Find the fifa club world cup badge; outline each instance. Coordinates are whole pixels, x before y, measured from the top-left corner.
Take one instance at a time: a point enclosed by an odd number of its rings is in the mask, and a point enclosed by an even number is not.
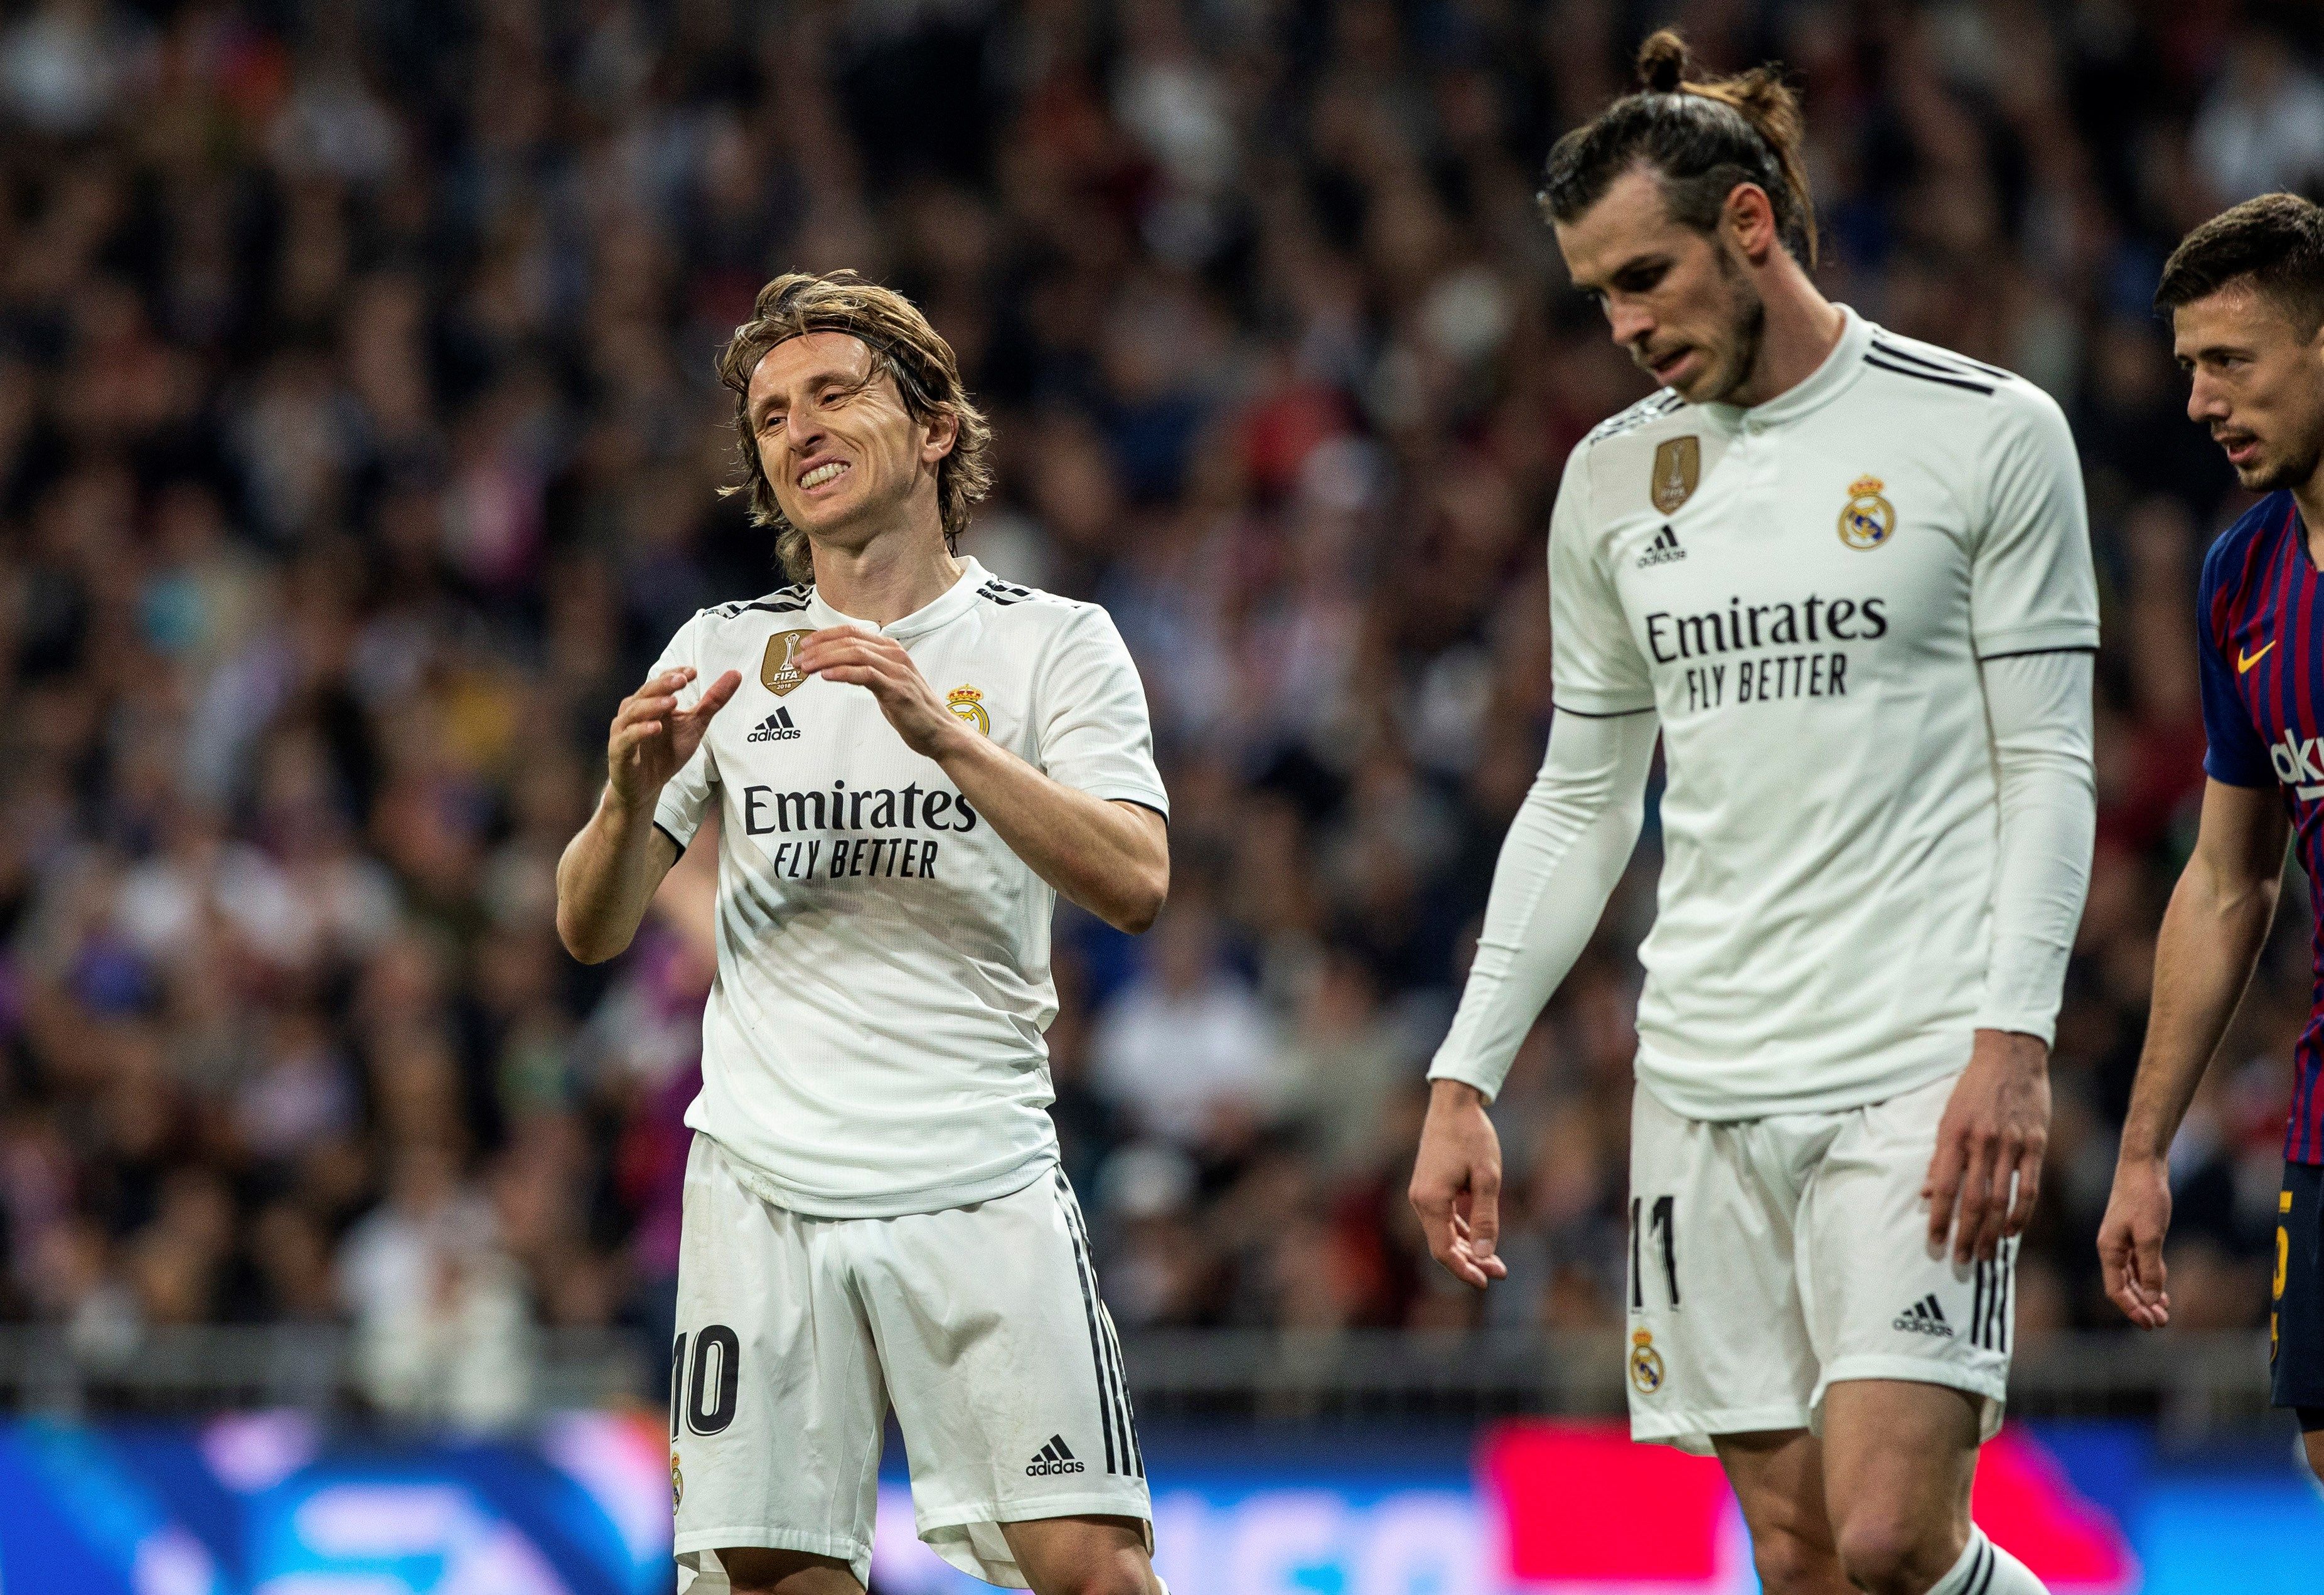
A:
[[[1665,1366],[1662,1359],[1652,1344],[1653,1337],[1650,1331],[1641,1329],[1633,1333],[1633,1349],[1629,1358],[1629,1371],[1633,1384],[1641,1394],[1651,1396],[1658,1390],[1665,1379]]]
[[[786,695],[804,683],[806,676],[794,661],[801,643],[813,633],[807,630],[793,630],[778,633],[770,638],[761,661],[761,677],[763,686],[778,696]]]
[[[678,1453],[673,1451],[671,1455],[670,1472],[673,1499],[673,1511],[677,1510],[682,1500],[683,1482]]]
[[[1699,483],[1701,465],[1700,438],[1691,435],[1664,441],[1656,448],[1652,466],[1650,496],[1656,510],[1665,515],[1673,514],[1691,498]]]
[[[952,715],[974,727],[980,734],[990,736],[989,715],[981,702],[982,693],[973,687],[964,685],[952,690],[946,696],[947,708]]]
[[[1883,494],[1884,483],[1877,476],[1866,475],[1850,484],[1849,498],[1839,517],[1838,529],[1840,539],[1851,548],[1865,551],[1880,546],[1889,539],[1895,524],[1895,510]]]

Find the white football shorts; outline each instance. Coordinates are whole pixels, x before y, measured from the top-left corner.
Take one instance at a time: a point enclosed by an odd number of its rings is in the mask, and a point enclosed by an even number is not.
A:
[[[1633,1437],[1708,1455],[1712,1435],[1820,1427],[1824,1392],[1836,1381],[1880,1378],[1952,1386],[1981,1399],[1983,1439],[1998,1430],[2006,1400],[2016,1242],[2005,1241],[1996,1260],[1960,1266],[1929,1253],[1921,1191],[1956,1074],[1877,1103],[1844,1111],[1715,1123],[1680,1117],[1642,1087],[1635,1092],[1631,1153],[1628,1381]]]
[[[1151,1523],[1148,1490],[1114,1330],[1099,1295],[1082,1212],[1063,1173],[1053,1168],[1019,1192],[964,1207],[892,1218],[820,1219],[792,1212],[753,1195],[711,1139],[696,1135],[686,1174],[670,1422],[680,1595],[724,1595],[730,1586],[713,1553],[730,1546],[799,1550],[848,1561],[859,1583],[868,1581],[883,1427],[891,1402],[910,1462],[917,1533],[946,1562],[991,1583],[1026,1588],[999,1524],[1088,1514],[1138,1518]]]

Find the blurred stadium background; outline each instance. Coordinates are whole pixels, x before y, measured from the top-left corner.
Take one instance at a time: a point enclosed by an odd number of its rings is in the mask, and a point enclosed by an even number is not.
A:
[[[1572,294],[1529,198],[1548,141],[1618,89],[1634,41],[1672,20],[1720,67],[1779,57],[1805,88],[1831,292],[1896,328],[2027,373],[2065,404],[2082,446],[2105,599],[2098,860],[2057,1046],[2053,1172],[2020,1270],[2015,1426],[1981,1475],[1980,1515],[2064,1592],[2314,1590],[2324,1512],[2265,1406],[2266,1298],[2290,1048],[2310,1003],[2303,895],[2288,902],[2260,980],[2181,1140],[2171,1333],[2135,1338],[2100,1295],[2092,1248],[2142,1028],[2156,919],[2191,834],[2202,740],[2190,642],[2196,560],[2241,502],[2183,401],[2148,295],[2168,245],[2223,203],[2324,182],[2319,13],[2200,0],[1621,5],[1590,0],[468,1],[19,0],[0,15],[0,1589],[134,1594],[667,1590],[666,1375],[684,1130],[708,970],[706,882],[683,869],[631,955],[583,970],[553,936],[550,864],[596,791],[610,709],[696,606],[777,585],[767,544],[717,495],[732,447],[711,357],[777,270],[857,265],[927,305],[998,422],[1003,484],[968,542],[1000,574],[1108,604],[1143,668],[1174,801],[1176,890],[1163,923],[1136,944],[1070,910],[1060,924],[1056,1114],[1149,1427],[1165,1573],[1181,1595],[1751,1588],[1716,1471],[1616,1440],[1633,950],[1652,910],[1653,831],[1592,951],[1535,1031],[1498,1112],[1511,1166],[1510,1280],[1480,1302],[1430,1267],[1403,1201],[1427,1056],[1447,1020],[1500,836],[1538,760],[1549,712],[1542,531],[1564,450],[1643,383]],[[883,1595],[964,1587],[917,1551],[894,1493],[877,1572]]]

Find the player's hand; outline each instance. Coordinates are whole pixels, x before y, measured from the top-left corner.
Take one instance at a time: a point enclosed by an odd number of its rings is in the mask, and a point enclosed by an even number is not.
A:
[[[2047,1045],[2037,1037],[2015,1032],[1978,1029],[1970,1061],[1957,1083],[1940,1122],[1936,1148],[1921,1193],[1929,1212],[1928,1244],[1932,1257],[1942,1255],[1950,1235],[1954,1263],[1994,1259],[2004,1239],[2022,1233],[2038,1199],[2051,1108]]]
[[[2109,1202],[2098,1234],[2098,1248],[2107,1294],[2134,1323],[2149,1330],[2168,1325],[2170,1310],[2163,1249],[2172,1206],[2167,1162],[2158,1157],[2126,1157],[2117,1165]]]
[[[608,738],[609,789],[622,805],[635,809],[653,801],[661,788],[692,758],[715,714],[733,697],[742,683],[740,672],[729,670],[710,685],[692,709],[679,710],[677,694],[697,675],[692,668],[678,668],[652,677],[619,705]]]
[[[1457,1278],[1480,1290],[1508,1274],[1506,1263],[1497,1256],[1501,1165],[1499,1144],[1480,1092],[1462,1082],[1443,1080],[1432,1083],[1430,1102],[1408,1196],[1421,1221],[1432,1256]]]
[[[949,712],[900,642],[886,635],[839,625],[814,632],[801,643],[793,661],[798,669],[823,679],[862,686],[872,691],[883,715],[913,751],[931,759],[937,759],[948,742],[975,733]]]

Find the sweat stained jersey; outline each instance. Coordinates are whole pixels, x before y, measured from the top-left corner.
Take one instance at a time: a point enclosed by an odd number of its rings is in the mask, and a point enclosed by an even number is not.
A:
[[[1858,1107],[1928,1083],[1966,1063],[1985,985],[1997,859],[1998,792],[1978,665],[2000,655],[2095,648],[2098,613],[2077,454],[2059,407],[2030,383],[1899,336],[1849,312],[1840,344],[1810,378],[1762,406],[1690,405],[1665,390],[1600,427],[1571,456],[1552,520],[1550,558],[1554,705],[1564,715],[1659,716],[1668,776],[1660,812],[1666,853],[1638,1013],[1640,1081],[1682,1115],[1716,1120]]]
[[[703,611],[679,631],[656,668],[694,667],[685,705],[729,668],[744,678],[690,761],[663,789],[654,822],[683,849],[714,803],[720,814],[715,975],[704,1019],[703,1086],[685,1121],[724,1149],[741,1178],[769,1202],[813,1217],[889,1217],[966,1205],[1021,1190],[1056,1160],[1044,1032],[1057,1010],[1049,963],[1054,890],[1017,856],[935,763],[907,748],[866,687],[806,678],[790,660],[809,632],[845,623],[897,639],[953,713],[1064,785],[1167,812],[1140,678],[1102,609],[997,581],[971,558],[959,582],[925,608],[880,629],[837,613],[807,585]]]

